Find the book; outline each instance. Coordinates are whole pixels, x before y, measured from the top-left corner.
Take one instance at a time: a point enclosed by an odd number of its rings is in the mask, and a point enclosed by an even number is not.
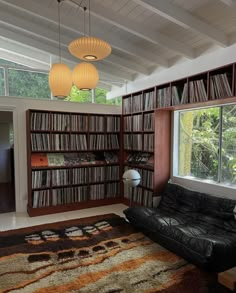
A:
[[[47,154],[48,160],[48,165],[51,166],[64,166],[65,162],[64,157],[64,155],[59,153],[57,154],[49,153]]]
[[[48,159],[47,154],[41,153],[32,153],[31,156],[31,166],[34,167],[41,167],[48,166]]]

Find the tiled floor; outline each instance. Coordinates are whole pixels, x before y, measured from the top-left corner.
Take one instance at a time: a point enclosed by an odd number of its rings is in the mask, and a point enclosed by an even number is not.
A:
[[[110,213],[114,213],[123,217],[123,210],[127,208],[127,206],[123,204],[116,204],[114,205],[105,206],[99,207],[86,209],[73,211],[69,212],[53,214],[49,215],[34,217],[29,217],[27,213],[10,213],[0,214],[0,231],[10,230],[13,229],[31,226],[49,223],[79,218],[90,217],[90,216],[106,214]]]

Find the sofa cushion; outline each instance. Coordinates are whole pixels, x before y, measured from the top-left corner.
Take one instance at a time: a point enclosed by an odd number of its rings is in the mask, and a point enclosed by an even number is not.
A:
[[[180,213],[188,214],[195,213],[199,213],[218,218],[225,219],[225,220],[234,219],[234,215],[233,211],[236,205],[236,200],[225,198],[215,197],[211,195],[188,189],[182,186],[176,184],[168,183],[165,188],[159,206],[162,209],[172,211],[176,211]]]

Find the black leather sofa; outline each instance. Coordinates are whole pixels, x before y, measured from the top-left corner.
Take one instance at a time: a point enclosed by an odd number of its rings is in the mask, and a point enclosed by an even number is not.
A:
[[[161,200],[158,208],[134,207],[130,207],[123,212],[130,223],[140,229],[154,240],[164,247],[191,262],[208,270],[219,272],[227,269],[236,265],[236,222],[233,211],[236,204],[236,200],[215,197],[195,191],[190,190],[175,184],[168,183],[164,191],[161,196]]]

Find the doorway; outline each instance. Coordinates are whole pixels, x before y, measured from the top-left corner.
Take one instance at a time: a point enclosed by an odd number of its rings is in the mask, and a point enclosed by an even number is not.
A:
[[[14,168],[14,143],[13,120],[13,111],[0,111],[0,213],[15,212],[15,189]]]

